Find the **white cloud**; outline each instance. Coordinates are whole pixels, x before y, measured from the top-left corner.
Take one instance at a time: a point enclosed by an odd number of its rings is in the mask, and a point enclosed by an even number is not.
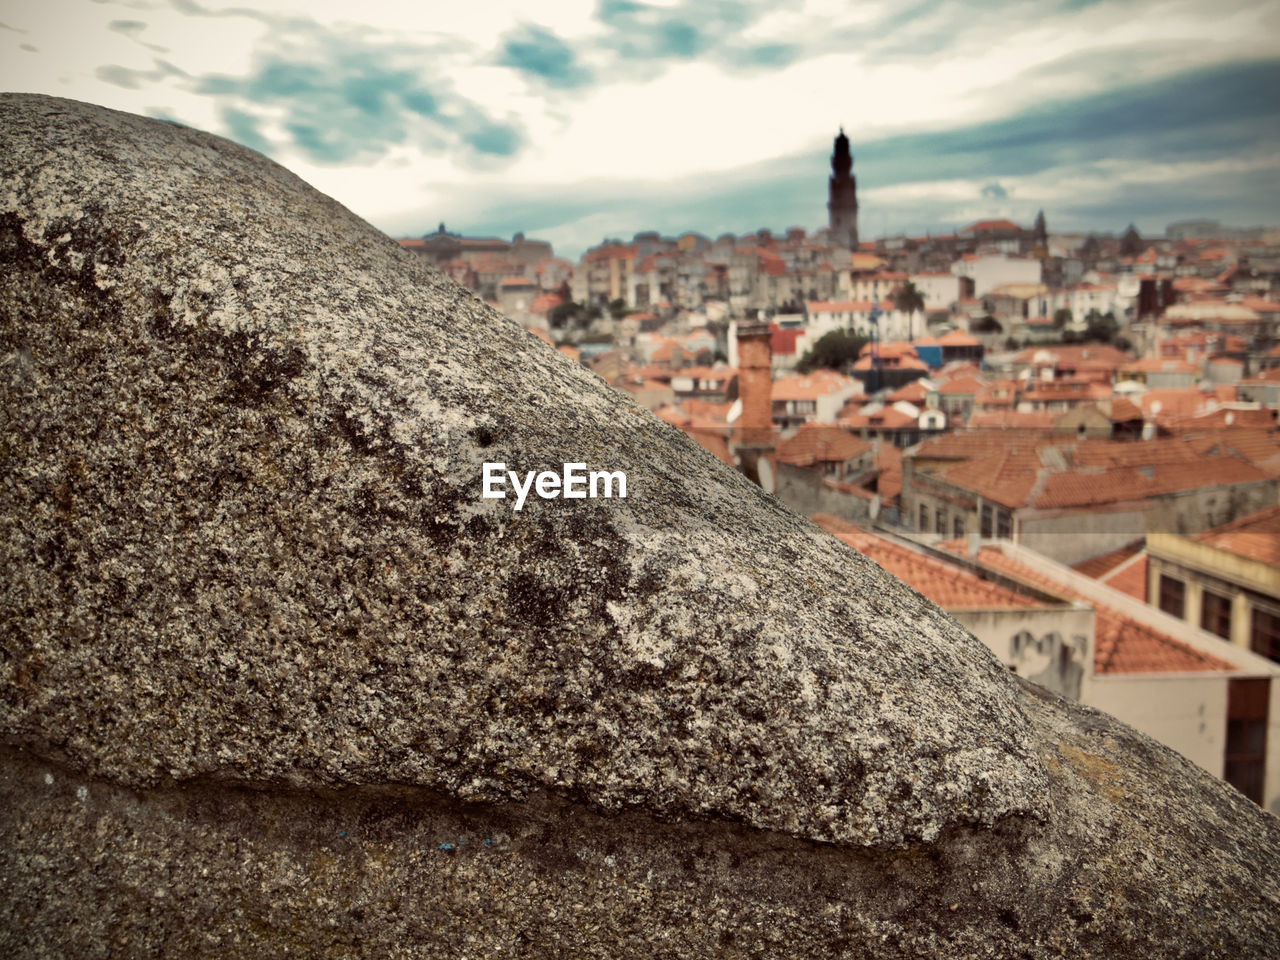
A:
[[[655,195],[675,181],[682,191],[702,177],[709,192],[756,164],[812,153],[815,203],[784,218],[817,227],[829,140],[841,123],[858,146],[893,134],[963,127],[1043,105],[1211,64],[1280,57],[1273,4],[1166,0],[1098,4],[1074,13],[1031,2],[976,6],[946,1],[891,27],[882,22],[903,15],[903,4],[813,0],[768,11],[735,38],[746,44],[797,44],[811,52],[786,66],[764,68],[706,60],[653,62],[644,81],[624,71],[600,41],[606,30],[594,17],[598,0],[498,0],[448,5],[372,0],[356,7],[342,0],[255,5],[256,15],[236,14],[253,0],[207,0],[208,17],[182,13],[170,3],[93,3],[82,0],[49,0],[8,9],[0,19],[27,32],[0,31],[0,87],[64,95],[142,113],[159,109],[183,122],[217,131],[224,119],[214,98],[193,92],[193,83],[156,67],[160,59],[190,77],[249,75],[266,53],[297,47],[324,51],[316,36],[395,48],[399,57],[421,64],[424,86],[447,81],[455,111],[473,105],[494,122],[513,122],[524,137],[522,150],[509,160],[496,149],[487,161],[452,139],[406,124],[416,141],[382,143],[345,166],[320,166],[288,145],[278,104],[251,104],[276,158],[365,217],[419,233],[439,221],[486,214],[484,198],[517,182],[534,199],[571,193],[608,197],[638,184]],[[1070,205],[1082,196],[1123,198],[1126,190],[1198,177],[1242,175],[1229,165],[1245,163],[1251,175],[1276,157],[1191,165],[1157,161],[1061,168],[1026,177],[999,177],[1015,213],[1023,203]],[[520,24],[535,24],[563,39],[596,74],[596,86],[549,90],[496,63],[502,38]],[[969,209],[990,178],[878,187],[863,181],[865,209]],[[610,215],[569,216],[552,239],[576,246],[645,227]],[[408,227],[408,210],[426,211],[420,228]],[[118,20],[140,21],[141,29],[109,29]]]

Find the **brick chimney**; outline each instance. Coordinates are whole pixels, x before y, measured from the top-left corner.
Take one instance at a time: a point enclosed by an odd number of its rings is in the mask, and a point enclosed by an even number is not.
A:
[[[771,334],[767,322],[739,323],[737,330],[738,392],[742,411],[735,421],[729,447],[735,463],[744,474],[759,484],[768,492],[774,492],[775,465],[773,461],[775,438],[772,416]]]

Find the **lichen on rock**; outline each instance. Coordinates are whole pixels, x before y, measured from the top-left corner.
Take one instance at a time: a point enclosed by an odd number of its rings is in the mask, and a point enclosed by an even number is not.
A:
[[[10,378],[11,443],[23,445],[8,484],[6,562],[26,602],[9,610],[41,675],[6,721],[14,735],[65,734],[61,749],[87,770],[140,786],[200,776],[300,784],[411,783],[493,802],[548,788],[609,810],[639,805],[667,816],[725,816],[815,839],[880,845],[934,837],[945,825],[1041,811],[1045,787],[1008,680],[987,653],[917,597],[780,508],[683,438],[290,175],[252,152],[191,130],[66,103],[35,109],[7,110],[4,207],[9,317],[3,349],[31,358]],[[627,500],[532,502],[522,511],[480,497],[481,463],[489,459],[537,469],[578,461],[628,474]]]
[[[74,896],[48,899],[41,884],[72,875],[71,890],[92,882],[89,857],[114,879],[82,902],[126,917],[143,891],[125,878],[159,868],[123,837],[149,835],[187,899],[208,897],[210,942],[163,919],[131,927],[139,944],[183,943],[185,953],[252,955],[251,946],[337,950],[354,929],[371,943],[443,944],[434,931],[457,911],[491,909],[511,923],[473,955],[504,955],[507,929],[530,930],[524,944],[547,943],[557,921],[585,934],[559,955],[607,956],[610,942],[633,944],[633,955],[709,955],[709,942],[666,954],[652,931],[693,910],[726,950],[737,921],[758,923],[772,904],[809,939],[775,955],[822,956],[840,939],[881,944],[912,903],[924,904],[917,953],[952,936],[974,948],[1031,942],[1033,928],[987,927],[993,898],[1035,885],[1044,900],[1017,913],[1057,945],[1082,944],[1067,885],[1087,873],[1072,852],[1102,857],[1104,845],[1073,836],[1103,804],[1072,754],[1045,739],[1048,714],[1066,717],[1055,736],[1098,750],[1107,724],[1046,707],[941,610],[794,514],[672,429],[260,154],[193,130],[69,101],[11,94],[0,99],[1,692],[14,845],[0,865],[25,893],[9,906],[14,930],[89,924]],[[480,495],[483,462],[557,471],[566,461],[625,472],[628,497],[579,501],[530,499],[521,511]],[[1269,863],[1276,863],[1275,829],[1211,794],[1227,828],[1259,831]],[[362,902],[351,873],[367,877],[379,906],[361,905],[332,928],[317,921],[325,903]],[[1078,894],[1109,919],[1089,942],[1119,936],[1136,905],[1094,903],[1100,888]],[[447,873],[421,874],[423,850],[460,850],[449,831],[476,831]],[[275,905],[250,905],[237,893],[251,875],[277,892]],[[1164,755],[1152,761],[1191,791],[1215,790]],[[1275,900],[1275,879],[1246,895],[1252,918]],[[969,878],[982,859],[1003,864],[980,896]],[[337,827],[348,814],[368,828],[358,851]],[[622,898],[583,891],[602,876],[631,891]],[[694,880],[706,864],[737,857],[751,867],[705,869],[706,895]],[[471,855],[499,834],[504,862]],[[973,912],[960,918],[930,898],[962,898]],[[206,857],[214,878],[208,891],[189,873]],[[67,797],[77,797],[62,832],[48,833]],[[1118,889],[1137,889],[1131,871],[1114,874]],[[228,917],[256,915],[252,936]],[[302,837],[289,819],[324,827]],[[1135,822],[1112,810],[1119,836]],[[1214,876],[1237,878],[1238,857]]]

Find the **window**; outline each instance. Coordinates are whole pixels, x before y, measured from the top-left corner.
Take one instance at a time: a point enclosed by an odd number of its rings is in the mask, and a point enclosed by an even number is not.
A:
[[[980,526],[980,535],[984,538],[989,538],[993,536],[994,528],[994,508],[989,504],[983,504],[981,511]]]
[[[1280,662],[1280,615],[1254,607],[1251,614],[1251,650],[1274,661]]]
[[[927,532],[929,528],[929,514],[927,504],[921,504],[919,508],[919,524],[918,529],[923,532]]]
[[[1159,580],[1158,606],[1160,610],[1180,618],[1185,618],[1185,582],[1161,573]]]
[[[964,517],[958,516],[953,519],[953,538],[961,538],[964,534]]]
[[[1232,600],[1229,598],[1206,589],[1202,590],[1201,627],[1226,639],[1230,639],[1231,631]]]
[[[1227,741],[1224,759],[1224,778],[1255,803],[1262,803],[1265,772],[1266,734],[1270,680],[1265,678],[1229,679],[1227,714]]]
[[[1008,540],[1011,536],[1011,516],[1009,512],[1005,510],[996,510],[996,537]]]

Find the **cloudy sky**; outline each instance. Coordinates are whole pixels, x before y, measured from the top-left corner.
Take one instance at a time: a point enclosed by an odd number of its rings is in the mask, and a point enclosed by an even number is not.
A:
[[[1132,220],[1144,233],[1160,233],[1171,220],[1205,216],[1236,225],[1280,225],[1280,5],[1273,0],[1192,2],[1053,0],[914,3],[787,0],[450,0],[270,3],[176,0],[0,0],[0,88],[71,97],[208,129],[266,153],[392,235],[422,235],[440,222],[471,235],[527,233],[572,256],[609,235],[627,238],[639,230],[725,232],[824,226],[831,140],[842,124],[853,143],[863,235],[950,230],[979,217],[1001,215],[1027,222],[1043,207],[1051,230],[1121,230]]]

